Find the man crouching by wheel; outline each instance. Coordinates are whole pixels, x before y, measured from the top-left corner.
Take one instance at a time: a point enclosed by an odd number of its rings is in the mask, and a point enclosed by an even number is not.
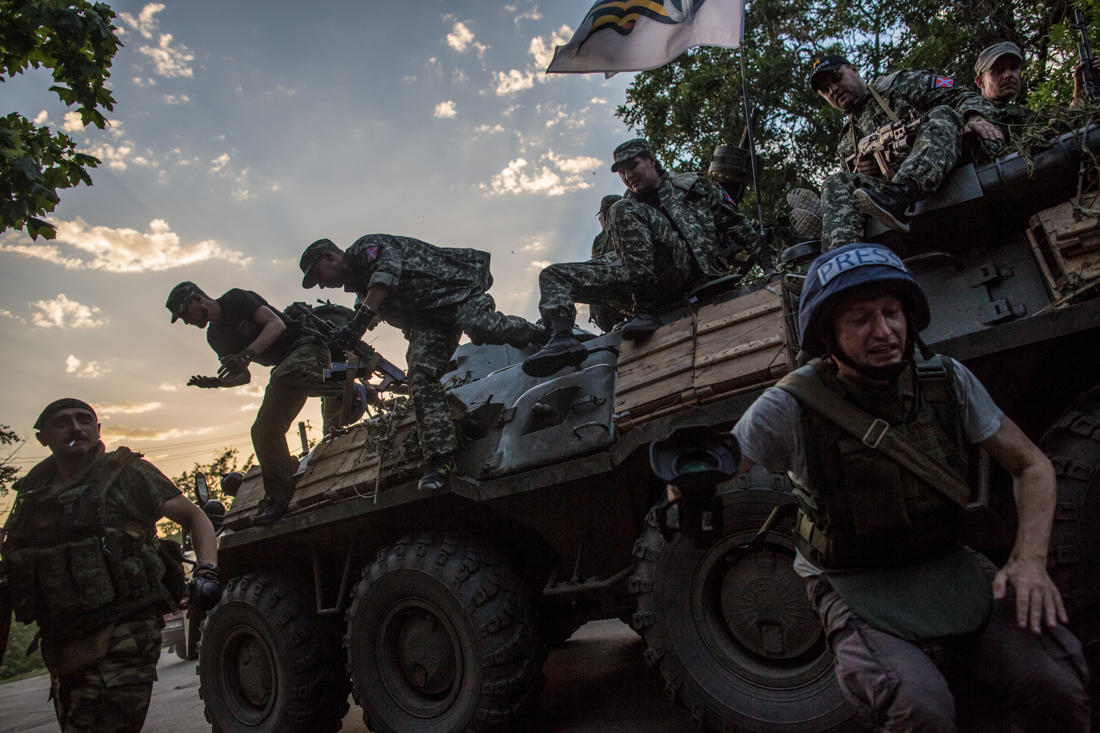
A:
[[[209,611],[221,598],[215,535],[210,520],[155,467],[124,446],[108,453],[100,439],[100,425],[93,407],[79,399],[63,398],[48,404],[35,422],[36,438],[52,452],[13,486],[18,495],[2,533],[0,574],[7,578],[7,596],[0,599],[3,620],[11,609],[19,622],[37,622],[45,661],[50,673],[55,711],[63,733],[102,731],[141,731],[149,704],[161,646],[162,614],[182,606]],[[154,525],[162,516],[177,522],[190,531],[197,557],[196,574],[183,598],[175,598],[164,585],[165,567]]]
[[[933,640],[1003,701],[1021,730],[1088,731],[1090,714],[1086,668],[1080,643],[1064,625],[1068,621],[1060,593],[1045,569],[1055,501],[1055,477],[1050,461],[994,403],[985,388],[966,367],[947,356],[928,354],[916,335],[931,322],[927,298],[896,254],[881,245],[855,243],[825,253],[810,266],[802,292],[799,316],[800,347],[814,359],[761,394],[733,429],[743,454],[742,473],[756,463],[795,479],[798,504],[795,570],[802,577],[835,656],[835,671],[841,688],[862,722],[878,731],[956,731],[956,706],[946,679],[922,645]],[[1004,568],[997,569],[987,558],[961,544],[960,532],[970,493],[968,463],[978,444],[1012,476],[1018,519],[1015,542]]]

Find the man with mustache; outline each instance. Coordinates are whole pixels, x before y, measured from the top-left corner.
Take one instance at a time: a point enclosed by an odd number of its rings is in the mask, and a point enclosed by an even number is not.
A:
[[[643,340],[663,324],[657,314],[658,307],[679,301],[701,283],[728,274],[731,264],[749,266],[758,259],[760,239],[725,191],[697,173],[670,174],[658,163],[647,140],[639,138],[620,144],[613,152],[612,172],[618,173],[627,190],[622,199],[610,206],[606,218],[606,228],[616,259],[595,258],[584,262],[556,263],[539,272],[540,312],[552,338],[542,350],[524,361],[523,370],[533,376],[547,376],[565,367],[580,365],[588,353],[573,335],[576,301],[598,306],[633,302],[633,317],[621,328],[624,340]]]
[[[1006,41],[990,45],[980,53],[974,66],[975,74],[975,84],[984,98],[990,102],[994,109],[991,119],[1002,131],[1006,141],[1012,132],[1019,133],[1022,127],[1033,119],[1034,112],[1014,101],[1022,86],[1021,70],[1023,58],[1019,47],[1014,42]],[[983,145],[979,158],[990,158],[1003,151],[1003,145],[990,142]]]
[[[908,232],[908,207],[937,190],[960,157],[960,128],[964,126],[980,139],[1003,140],[1003,133],[990,120],[994,107],[979,95],[958,87],[953,79],[922,71],[899,70],[866,83],[846,57],[827,53],[817,58],[809,73],[810,85],[830,106],[848,115],[836,152],[847,169],[830,175],[823,184],[821,195],[822,217],[822,247],[826,250],[862,239],[866,217],[872,217],[888,228]],[[858,156],[858,141],[893,121],[921,120],[907,152],[891,178],[887,179],[872,156]]]
[[[60,728],[67,733],[110,731],[136,733],[142,729],[151,696],[161,645],[162,614],[183,606],[199,611],[210,610],[222,596],[215,533],[208,517],[151,464],[124,446],[108,452],[100,438],[100,424],[93,406],[76,398],[59,398],[45,407],[34,424],[37,440],[51,452],[12,487],[18,496],[1,534],[0,589],[1,627],[10,607],[20,623],[37,622],[43,657],[51,676],[51,694]],[[179,523],[190,533],[198,562],[188,588],[169,589],[164,581],[167,569],[154,526],[162,516]]]

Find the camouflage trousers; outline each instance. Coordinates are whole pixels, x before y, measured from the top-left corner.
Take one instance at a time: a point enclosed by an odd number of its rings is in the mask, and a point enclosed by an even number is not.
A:
[[[909,153],[891,182],[916,193],[918,199],[926,197],[938,189],[959,160],[961,119],[954,110],[946,106],[937,106],[929,112],[927,121],[920,127]],[[851,242],[863,241],[866,217],[855,202],[854,191],[858,188],[878,188],[887,183],[884,179],[860,174],[840,171],[827,176],[821,191],[822,231],[822,250],[827,251]]]
[[[114,624],[106,632],[106,654],[102,658],[71,673],[58,674],[55,664],[49,664],[51,676],[51,694],[62,733],[137,733],[142,729],[149,704],[161,647],[160,619],[155,617]]]
[[[664,214],[654,207],[624,198],[610,209],[607,229],[618,259],[602,258],[582,262],[553,264],[542,270],[539,277],[540,295],[539,309],[544,319],[558,318],[573,320],[576,314],[575,303],[579,302],[616,309],[625,309],[640,303],[648,305],[682,299],[688,292],[705,280],[691,249]]]
[[[324,420],[323,431],[327,433],[339,426],[340,399],[344,391],[344,384],[336,382],[327,384],[322,381],[323,370],[331,364],[331,353],[328,346],[315,337],[309,337],[301,340],[295,349],[271,370],[268,384],[251,431],[253,446],[262,474],[265,492],[270,498],[289,501],[293,490],[293,476],[299,462],[292,458],[285,435],[309,397],[321,397]]]
[[[449,367],[451,357],[457,347],[461,335],[464,331],[474,344],[508,344],[521,349],[531,343],[543,343],[547,337],[545,329],[522,318],[497,312],[492,297],[483,291],[456,305],[412,314],[403,332],[409,344],[406,356],[408,382],[418,426],[423,455],[426,461],[449,459],[458,449],[456,432],[448,408],[445,390],[440,380]]]

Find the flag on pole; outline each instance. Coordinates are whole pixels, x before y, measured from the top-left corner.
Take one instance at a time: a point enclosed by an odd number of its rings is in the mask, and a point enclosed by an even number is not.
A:
[[[598,0],[587,13],[580,26],[568,44],[556,48],[554,57],[546,73],[568,73],[638,71],[655,68],[672,60],[689,48],[704,45],[738,48],[743,38],[744,0]]]

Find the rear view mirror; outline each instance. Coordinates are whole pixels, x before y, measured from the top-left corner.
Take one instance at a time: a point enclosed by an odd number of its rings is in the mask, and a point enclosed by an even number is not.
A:
[[[200,507],[205,505],[209,500],[209,489],[204,474],[200,473],[196,473],[195,478],[195,484],[194,488],[197,502]]]

